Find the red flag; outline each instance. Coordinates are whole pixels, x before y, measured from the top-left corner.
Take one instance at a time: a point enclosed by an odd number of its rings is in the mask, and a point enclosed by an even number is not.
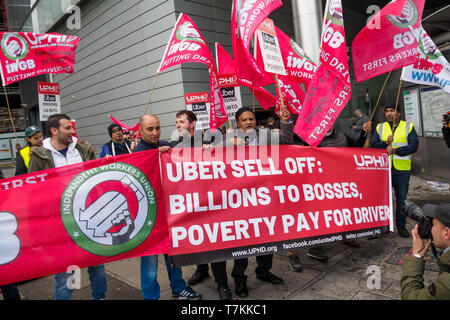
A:
[[[369,23],[355,38],[352,44],[352,55],[356,82],[361,82],[379,75],[414,63],[418,53],[417,35],[420,30],[423,9],[425,0],[397,0],[390,3],[380,10]]]
[[[253,56],[249,53],[251,39],[256,30],[263,20],[267,18],[270,13],[282,5],[281,0],[244,0],[242,1],[234,0],[232,12],[231,28],[234,59],[239,78],[245,79],[251,81],[256,88],[275,83],[272,75],[265,72],[264,67],[256,62]]]
[[[265,89],[261,87],[254,87],[252,82],[246,79],[238,78],[239,84],[240,85],[247,87],[251,89],[256,99],[264,110],[271,108],[276,105],[276,98]],[[218,73],[220,75],[237,75],[237,73],[234,62],[232,58],[223,48],[219,43],[216,43],[216,57]]]
[[[284,102],[287,106],[289,110],[292,114],[297,114],[301,111],[303,102],[305,97],[305,93],[302,88],[298,83],[290,81],[284,77],[279,79],[280,87]],[[278,90],[277,92],[276,113],[279,109],[281,104],[280,99],[278,95]]]
[[[208,47],[206,42],[193,22],[187,15],[181,13],[176,23],[165,50],[163,58],[157,72],[161,72],[168,68],[179,64],[193,62],[207,64],[210,78],[210,93],[211,101],[210,105],[211,109],[210,116],[210,129],[215,130],[227,121],[228,117],[223,105],[223,99],[217,81],[216,69],[212,55]]]
[[[317,65],[309,58],[307,54],[298,44],[282,31],[277,27],[275,27],[278,40],[280,44],[281,51],[285,67],[287,74],[286,78],[290,81],[297,82],[305,84],[305,86],[307,89],[317,69]]]
[[[294,131],[309,144],[314,147],[318,146],[320,142],[350,98],[351,94],[350,76],[349,72],[341,0],[331,0],[327,8],[324,21],[321,43],[321,51],[320,60],[321,64],[313,78],[307,91],[303,106],[300,112]]]
[[[79,42],[79,38],[75,36],[70,36],[54,33],[42,34],[23,32],[14,33],[12,32],[0,32],[1,42],[0,60],[1,68],[0,68],[3,86],[25,79],[43,74],[52,73],[73,73],[75,60],[75,51]]]

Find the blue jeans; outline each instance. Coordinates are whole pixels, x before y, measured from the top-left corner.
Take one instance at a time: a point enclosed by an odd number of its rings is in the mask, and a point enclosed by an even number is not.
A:
[[[105,299],[105,293],[107,289],[106,282],[106,277],[105,272],[104,265],[99,265],[97,266],[88,267],[88,270],[91,288],[91,295],[93,300]],[[65,272],[61,273],[55,274],[55,300],[70,300],[73,290],[68,288],[67,282],[72,275],[74,274]]]
[[[160,298],[160,287],[157,281],[158,261],[158,255],[153,255],[149,256],[141,256],[141,288],[144,300],[156,300]],[[165,259],[166,267],[172,290],[175,294],[182,292],[186,287],[186,283],[182,277],[182,272],[181,268],[177,267],[172,267],[167,254],[164,255]]]
[[[405,205],[405,201],[408,193],[410,176],[410,171],[399,171],[392,168],[392,185],[394,189],[396,200],[396,222],[397,228],[405,228],[406,224],[406,216],[402,212]]]

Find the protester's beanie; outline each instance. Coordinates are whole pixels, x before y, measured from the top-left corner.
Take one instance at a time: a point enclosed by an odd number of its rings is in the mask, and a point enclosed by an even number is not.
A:
[[[242,113],[246,112],[250,112],[254,114],[253,110],[249,107],[243,107],[239,109],[238,110],[235,114],[235,118],[237,122],[239,118]]]
[[[115,123],[114,123],[108,126],[108,132],[110,136],[111,138],[112,136],[112,132],[114,128],[119,127],[120,129],[120,125],[119,125]]]

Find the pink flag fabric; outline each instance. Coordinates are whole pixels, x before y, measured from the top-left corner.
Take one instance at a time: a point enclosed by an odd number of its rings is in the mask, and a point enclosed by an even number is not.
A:
[[[416,38],[420,31],[422,15],[425,0],[396,0],[383,7],[363,29],[355,38],[352,44],[352,53],[355,78],[356,82],[361,82],[396,69],[413,64],[416,60],[418,52],[418,44]]]
[[[281,51],[287,75],[286,77],[289,81],[301,83],[305,84],[305,86],[307,89],[317,69],[317,65],[309,58],[307,54],[298,44],[282,31],[277,27],[275,27],[278,40],[280,44]]]
[[[0,68],[3,86],[22,80],[44,74],[51,73],[73,73],[75,60],[75,51],[79,42],[79,38],[75,36],[70,36],[54,33],[42,34],[23,32],[0,32],[1,41],[0,60],[1,68]]]
[[[281,0],[234,0],[232,14],[231,27],[233,51],[238,77],[244,79],[251,81],[256,88],[275,83],[273,77],[265,71],[263,65],[258,64],[254,57],[249,52],[251,40],[256,30],[263,20],[267,18],[270,13],[282,5]]]
[[[321,44],[320,66],[315,74],[307,91],[303,106],[300,112],[295,126],[294,131],[310,145],[316,147],[318,146],[323,138],[351,97],[350,73],[349,73],[343,17],[341,0],[330,0],[329,5],[327,8],[323,25]]]
[[[305,97],[305,93],[302,88],[298,83],[287,80],[285,76],[284,78],[279,78],[279,82],[281,91],[283,97],[283,101],[288,108],[291,114],[297,114],[301,111],[303,102]],[[276,107],[276,113],[279,109],[281,104],[278,94],[277,90]]]
[[[265,89],[261,87],[254,87],[252,82],[246,79],[238,78],[239,84],[240,85],[247,87],[251,89],[256,99],[264,110],[270,109],[275,106],[276,102],[276,98]],[[237,73],[234,62],[232,58],[223,48],[219,43],[216,43],[216,63],[219,76],[228,75],[237,75]]]
[[[186,15],[181,13],[176,23],[165,50],[163,58],[157,72],[159,73],[169,68],[179,64],[191,62],[200,63],[207,65],[210,79],[210,95],[211,99],[210,104],[210,129],[214,131],[227,121],[228,117],[224,108],[222,95],[218,84],[216,68],[214,62],[213,57],[208,47],[206,42],[200,33],[193,21]]]

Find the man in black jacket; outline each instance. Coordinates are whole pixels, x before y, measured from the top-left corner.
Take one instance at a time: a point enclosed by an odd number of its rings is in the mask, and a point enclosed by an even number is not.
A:
[[[444,140],[448,147],[450,148],[450,110],[446,115],[442,115],[442,119],[441,119],[443,127],[442,128],[442,129]]]

